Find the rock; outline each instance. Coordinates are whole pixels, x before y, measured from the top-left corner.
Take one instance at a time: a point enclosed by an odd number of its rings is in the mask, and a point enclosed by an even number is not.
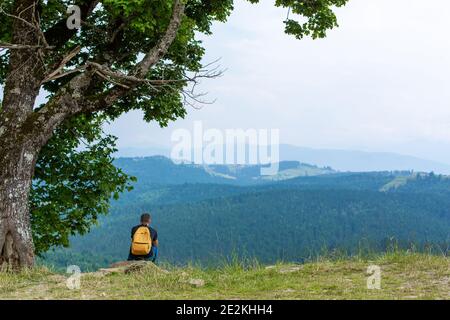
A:
[[[304,267],[302,266],[298,265],[296,266],[292,266],[282,267],[277,271],[280,273],[289,273],[298,271],[302,269]],[[276,270],[278,266],[272,265],[264,267],[267,270]]]
[[[123,267],[123,272],[126,274],[135,273],[145,271],[154,271],[154,272],[167,274],[170,273],[169,271],[161,268],[156,265],[152,262],[148,261],[135,261],[133,262],[128,264]]]
[[[289,273],[296,272],[302,269],[304,267],[302,266],[293,266],[289,267],[283,268],[278,271],[281,273]]]
[[[137,262],[124,267],[124,273],[126,274],[140,272],[148,265],[151,263],[145,262]],[[154,266],[152,262],[152,267]]]
[[[124,271],[120,268],[102,268],[97,271],[97,272],[101,273],[105,275],[105,274],[116,273],[120,273]]]
[[[135,261],[120,261],[115,263],[114,263],[110,265],[110,268],[115,268],[128,266],[129,265],[135,263]]]
[[[153,263],[148,261],[121,261],[116,263],[111,264],[110,268],[102,268],[95,272],[88,273],[84,273],[81,275],[85,276],[89,275],[93,276],[102,277],[111,274],[116,273],[120,273],[129,274],[134,273],[141,272],[145,270],[148,271],[152,270],[160,273],[164,273],[166,274],[171,272],[160,268]]]
[[[190,284],[197,287],[201,287],[205,285],[205,281],[202,279],[191,279],[189,280],[189,284]]]

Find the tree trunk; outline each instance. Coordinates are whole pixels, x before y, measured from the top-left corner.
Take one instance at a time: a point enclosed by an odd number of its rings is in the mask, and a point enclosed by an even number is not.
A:
[[[31,49],[25,50],[11,50],[9,60],[9,67],[8,76],[5,83],[3,100],[0,109],[0,268],[7,266],[15,268],[30,267],[34,262],[34,249],[31,229],[29,207],[29,195],[37,156],[41,147],[35,140],[36,134],[32,132],[36,128],[33,116],[33,109],[43,76],[43,68],[38,51]],[[38,17],[34,0],[15,0],[13,13],[22,19],[13,19],[12,32],[12,43],[18,44],[31,45],[38,43],[37,32],[28,22],[36,21]]]
[[[2,150],[0,153],[3,157],[0,161],[1,168],[0,175],[0,263],[1,269],[10,268],[15,269],[34,266],[34,249],[31,229],[29,207],[29,195],[36,155],[28,150],[26,146],[19,145],[9,150],[7,156]]]

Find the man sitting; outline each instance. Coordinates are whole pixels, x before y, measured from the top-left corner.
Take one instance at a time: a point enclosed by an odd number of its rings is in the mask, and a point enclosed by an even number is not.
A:
[[[155,263],[157,258],[158,250],[158,238],[157,231],[150,226],[151,222],[151,217],[149,213],[145,213],[141,215],[141,221],[140,225],[134,226],[131,231],[131,236],[132,242],[128,258],[129,261],[136,260],[142,260],[151,261]]]

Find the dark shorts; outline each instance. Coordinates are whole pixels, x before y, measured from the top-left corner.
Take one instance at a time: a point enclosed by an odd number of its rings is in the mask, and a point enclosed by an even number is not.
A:
[[[137,256],[132,254],[130,249],[129,255],[128,257],[128,261],[135,261],[142,260],[147,261],[151,260],[151,259],[153,255],[152,250],[148,255],[142,256]]]

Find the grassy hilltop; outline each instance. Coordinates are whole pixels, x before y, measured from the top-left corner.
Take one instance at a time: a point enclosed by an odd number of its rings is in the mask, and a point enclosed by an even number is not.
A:
[[[83,274],[81,278],[81,288],[77,290],[69,290],[66,285],[67,275],[58,274],[42,268],[26,271],[19,274],[7,273],[0,273],[0,299],[7,299],[450,299],[450,261],[449,257],[412,253],[399,252],[385,254],[371,259],[361,258],[322,259],[300,265],[288,264],[280,264],[269,266],[255,264],[249,267],[236,262],[220,268],[203,269],[195,267],[176,267],[164,266],[159,268],[149,264],[131,272],[124,273],[123,269],[119,268]],[[381,269],[381,289],[367,289],[367,269],[369,265],[378,265]]]

